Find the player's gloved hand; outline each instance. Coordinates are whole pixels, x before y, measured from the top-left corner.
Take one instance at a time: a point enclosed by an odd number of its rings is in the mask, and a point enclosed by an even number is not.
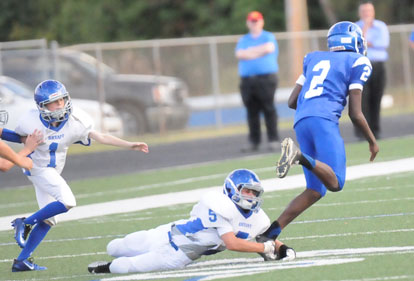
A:
[[[294,260],[296,257],[296,253],[294,249],[284,244],[282,245],[281,245],[276,253],[276,260],[289,261]]]
[[[276,258],[275,247],[275,242],[273,241],[267,241],[262,244],[264,244],[264,248],[263,255],[262,255],[265,260],[266,261],[271,260],[275,260]]]

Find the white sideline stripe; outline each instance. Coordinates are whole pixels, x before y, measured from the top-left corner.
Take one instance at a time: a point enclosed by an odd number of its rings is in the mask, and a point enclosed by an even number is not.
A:
[[[212,187],[198,189],[179,192],[161,194],[114,201],[93,204],[77,207],[69,212],[59,216],[59,221],[69,221],[114,214],[139,211],[152,208],[164,207],[179,204],[197,202],[205,192],[221,189],[221,185]],[[347,169],[347,180],[353,180],[367,177],[387,175],[390,174],[414,171],[414,158],[405,158],[405,159],[352,166]],[[263,180],[262,184],[266,192],[299,188],[305,186],[305,179],[303,175],[295,175],[280,179],[271,179]],[[8,230],[12,229],[10,223],[15,217],[26,217],[32,215],[29,213],[24,214],[18,214],[10,216],[0,217],[0,231]]]

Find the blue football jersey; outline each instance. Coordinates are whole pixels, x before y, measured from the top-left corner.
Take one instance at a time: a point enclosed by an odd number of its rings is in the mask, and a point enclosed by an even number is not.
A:
[[[347,102],[347,97],[349,90],[358,89],[363,89],[363,86],[371,74],[372,68],[371,64],[368,58],[360,54],[352,52],[336,52],[318,51],[307,54],[304,59],[303,66],[303,73],[296,83],[302,85],[302,89],[298,97],[295,118],[295,124],[302,119],[307,117],[314,116],[325,118],[333,121],[337,123]]]

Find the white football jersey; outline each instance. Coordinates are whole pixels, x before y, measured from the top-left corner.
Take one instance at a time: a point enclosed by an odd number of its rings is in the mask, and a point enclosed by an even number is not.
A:
[[[250,240],[263,233],[270,226],[270,222],[269,218],[263,210],[253,211],[246,213],[233,203],[229,197],[219,191],[215,191],[206,194],[193,208],[190,214],[191,218],[184,220],[176,221],[172,229],[173,238],[173,242],[190,257],[194,260],[202,255],[214,254],[214,253],[225,250],[225,245],[220,236],[226,233],[233,232],[237,238]]]
[[[22,136],[26,136],[32,133],[36,129],[42,131],[44,138],[44,142],[38,146],[34,152],[30,156],[33,161],[33,168],[30,172],[26,171],[25,173],[29,175],[35,175],[38,170],[43,168],[50,167],[55,168],[59,174],[62,172],[65,164],[68,148],[71,144],[78,143],[85,145],[90,145],[90,139],[87,137],[93,128],[93,122],[89,115],[80,109],[74,107],[73,111],[68,120],[61,122],[58,127],[52,127],[45,121],[41,119],[39,111],[36,109],[31,110],[21,117],[15,131],[16,133]]]

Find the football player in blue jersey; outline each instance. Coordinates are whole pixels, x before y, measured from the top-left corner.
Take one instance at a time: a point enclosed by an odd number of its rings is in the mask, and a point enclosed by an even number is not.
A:
[[[341,191],[345,183],[346,161],[344,143],[339,130],[338,121],[349,97],[349,115],[354,125],[361,130],[369,144],[370,161],[374,160],[379,150],[376,140],[361,110],[361,98],[363,86],[370,76],[372,68],[369,60],[366,56],[366,45],[361,29],[355,24],[347,21],[337,23],[330,28],[327,37],[328,51],[319,51],[310,53],[305,56],[303,64],[303,74],[299,77],[288,101],[289,108],[296,109],[294,127],[300,149],[295,145],[292,139],[288,138],[282,142],[282,152],[276,168],[277,175],[281,178],[285,177],[291,165],[296,164],[302,165],[307,184],[307,189],[293,200],[265,234],[265,236],[274,239],[280,234],[281,230],[299,215],[325,195],[327,190],[334,192]]]

